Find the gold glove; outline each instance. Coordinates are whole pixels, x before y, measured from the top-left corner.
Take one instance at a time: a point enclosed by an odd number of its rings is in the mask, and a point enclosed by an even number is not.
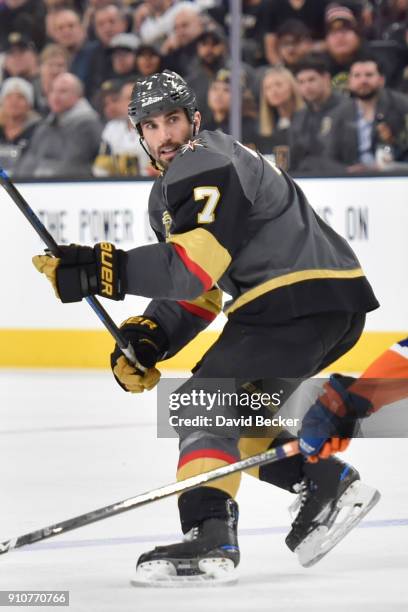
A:
[[[37,255],[32,258],[33,264],[37,270],[41,273],[45,274],[47,278],[51,283],[54,289],[56,295],[60,300],[60,296],[57,288],[56,275],[56,271],[60,262],[59,258],[52,257],[48,255]]]
[[[139,373],[137,369],[129,363],[124,356],[120,356],[117,361],[113,371],[115,375],[122,385],[131,393],[141,393],[145,390],[150,390],[156,386],[160,380],[161,374],[155,367],[147,369],[145,373]]]

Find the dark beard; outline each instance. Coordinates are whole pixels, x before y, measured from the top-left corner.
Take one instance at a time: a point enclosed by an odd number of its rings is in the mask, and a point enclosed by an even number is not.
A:
[[[367,101],[371,100],[378,95],[379,90],[377,88],[376,90],[363,94],[359,94],[355,92],[349,92],[351,93],[351,97],[356,98],[363,101]]]

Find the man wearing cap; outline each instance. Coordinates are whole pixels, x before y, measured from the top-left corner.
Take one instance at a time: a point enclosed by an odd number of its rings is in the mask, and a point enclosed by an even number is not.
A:
[[[292,19],[283,23],[277,31],[277,49],[282,63],[288,68],[292,70],[297,63],[312,50],[313,43],[309,29],[301,21]]]
[[[34,131],[40,120],[40,116],[33,111],[34,97],[33,86],[25,80],[18,77],[11,77],[4,81],[0,91],[1,116],[0,117],[0,166],[6,170],[11,175],[15,167],[27,148],[34,132]]]
[[[98,6],[93,9],[93,23],[96,40],[95,48],[92,55],[90,73],[91,73],[86,85],[88,97],[91,99],[103,82],[111,78],[112,74],[112,68],[111,55],[109,51],[109,46],[113,38],[117,35],[125,32],[127,27],[126,16],[124,9],[113,4],[106,5]]]
[[[48,102],[51,112],[36,129],[29,147],[21,162],[16,170],[16,175],[21,176],[52,177],[82,177],[91,175],[91,165],[98,151],[102,129],[102,125],[96,112],[83,97],[83,87],[81,81],[74,75],[67,72],[58,76],[53,82],[48,98]]]
[[[102,117],[103,120],[107,122],[111,120],[120,118],[122,114],[121,90],[123,85],[121,80],[117,79],[109,79],[103,82],[93,101],[94,106]]]
[[[136,50],[139,45],[139,40],[137,36],[131,33],[122,33],[113,37],[109,46],[109,52],[111,56],[112,68],[112,72],[111,77],[115,79],[119,79],[123,81],[131,79],[136,79],[138,75],[136,69],[136,58],[135,54]]]
[[[13,32],[20,32],[33,39],[35,46],[39,51],[45,43],[45,8],[43,0],[3,0],[0,4],[0,51],[3,50],[3,46],[9,34]]]
[[[326,26],[326,31],[327,59],[334,86],[339,90],[343,90],[347,88],[347,81],[350,66],[359,53],[366,52],[367,45],[363,41],[356,18],[352,11],[346,6],[335,5],[328,7],[325,18]]]
[[[31,82],[38,74],[38,56],[33,43],[27,36],[18,32],[13,32],[8,35],[5,50],[5,54],[3,68],[3,79],[10,77],[21,77]]]
[[[317,51],[321,44],[324,37],[324,19],[326,7],[333,0],[272,0],[271,6],[265,14],[264,22],[265,32],[265,55],[269,64],[274,65],[280,61],[277,45],[278,41],[277,32],[286,21],[295,19],[301,21],[309,30],[314,42],[314,50]]]
[[[148,44],[140,44],[135,53],[136,57],[136,68],[139,76],[146,77],[161,71],[163,66],[163,57],[161,53],[154,45]]]
[[[228,44],[226,36],[222,28],[214,24],[209,24],[196,39],[196,56],[192,61],[186,79],[196,94],[198,106],[202,109],[203,123],[206,124],[210,118],[207,106],[207,101],[209,86],[221,69],[231,69],[231,63],[228,51]],[[254,69],[246,63],[241,62],[241,68],[244,74],[249,88],[256,98],[258,91],[257,81]]]
[[[220,69],[209,87],[207,104],[210,114],[209,118],[203,125],[204,129],[215,131],[221,131],[227,134],[230,132],[231,90],[231,71],[224,69]],[[256,148],[255,144],[257,140],[257,110],[255,101],[251,93],[247,88],[244,75],[242,75],[241,80],[242,112],[242,134],[241,139],[242,143],[254,149]]]

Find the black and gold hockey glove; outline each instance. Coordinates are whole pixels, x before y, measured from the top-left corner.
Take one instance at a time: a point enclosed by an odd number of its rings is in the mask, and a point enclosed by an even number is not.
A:
[[[97,295],[115,300],[123,300],[126,292],[125,282],[126,274],[125,268],[127,255],[125,251],[116,249],[114,245],[107,242],[103,242],[91,247],[75,245],[59,246],[61,255],[57,258],[46,255],[38,255],[33,258],[33,264],[39,272],[44,273],[52,284],[57,296],[64,303],[77,302],[88,296]]]
[[[168,341],[165,334],[158,324],[154,320],[141,316],[138,316],[130,318],[123,323],[120,328],[123,334],[133,347],[136,357],[140,364],[146,368],[146,372],[141,372],[129,363],[117,345],[111,355],[111,366],[115,378],[119,385],[126,391],[133,393],[140,393],[145,390],[149,390],[158,384],[161,374],[154,366],[159,360],[163,359],[168,346]]]

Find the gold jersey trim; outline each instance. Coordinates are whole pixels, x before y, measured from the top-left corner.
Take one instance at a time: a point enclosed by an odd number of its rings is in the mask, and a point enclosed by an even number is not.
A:
[[[231,262],[231,257],[228,252],[209,231],[202,228],[196,228],[193,230],[180,234],[174,234],[169,236],[169,242],[180,245],[186,252],[188,257],[201,268],[210,276],[214,283],[221,277]]]
[[[193,300],[188,300],[187,303],[198,307],[208,311],[216,315],[220,313],[222,309],[222,294],[221,290],[217,288],[213,288],[203,294],[197,298]]]
[[[363,277],[365,272],[360,268],[356,268],[351,270],[343,270],[321,269],[306,270],[294,272],[271,279],[251,289],[240,296],[234,302],[225,312],[227,316],[234,312],[238,309],[259,297],[269,292],[282,287],[309,280],[328,279],[349,279]]]

